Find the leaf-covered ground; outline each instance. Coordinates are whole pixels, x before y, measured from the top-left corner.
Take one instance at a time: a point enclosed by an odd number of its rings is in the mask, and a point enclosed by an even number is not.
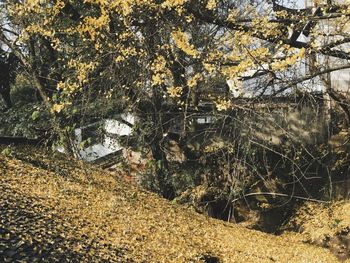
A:
[[[295,235],[278,237],[209,218],[167,201],[151,193],[140,190],[107,173],[76,162],[58,160],[53,162],[50,156],[33,152],[23,156],[5,156],[0,154],[0,262],[33,262],[37,261],[52,262],[299,262],[337,262],[336,258],[328,250],[300,242],[300,237]]]
[[[334,202],[331,204],[304,203],[296,212],[289,224],[294,229],[301,233],[301,241],[329,248],[340,260],[350,259],[350,200],[346,201],[342,201]],[[286,232],[285,232],[284,235],[295,234]]]

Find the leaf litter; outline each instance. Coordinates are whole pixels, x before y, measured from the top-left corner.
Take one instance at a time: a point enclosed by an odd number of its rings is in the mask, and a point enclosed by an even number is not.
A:
[[[30,149],[24,154],[5,156],[0,153],[0,262],[34,262],[38,261],[59,262],[222,262],[338,262],[337,258],[328,250],[309,244],[303,244],[299,235],[276,236],[247,229],[241,226],[223,222],[198,214],[190,209],[167,201],[156,195],[142,190],[121,180],[118,176],[77,161],[73,162],[64,158],[46,154],[41,151]]]

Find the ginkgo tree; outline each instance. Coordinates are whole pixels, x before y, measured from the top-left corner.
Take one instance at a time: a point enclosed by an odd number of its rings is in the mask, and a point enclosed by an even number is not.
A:
[[[349,29],[350,6],[348,1],[314,1],[304,8],[298,8],[293,1],[203,0],[87,0],[83,1],[49,0],[27,0],[23,1],[1,0],[1,10],[6,16],[0,32],[0,41],[14,52],[30,76],[53,118],[70,119],[73,111],[100,96],[120,101],[124,110],[134,112],[139,118],[139,126],[134,129],[142,133],[143,143],[150,146],[155,159],[161,187],[165,189],[165,172],[168,165],[163,143],[170,126],[172,113],[181,116],[180,139],[186,140],[186,136],[192,128],[190,116],[206,101],[212,102],[214,112],[221,113],[235,108],[235,98],[231,95],[235,89],[245,93],[245,82],[254,81],[250,97],[277,96],[299,90],[303,91],[303,83],[316,78],[327,83],[327,74],[350,68]],[[346,95],[329,85],[323,90],[339,104],[350,122],[349,100]],[[208,85],[216,89],[213,78],[230,82],[221,91],[207,94]],[[91,97],[87,101],[86,93]]]
[[[184,98],[195,89],[198,81],[203,81],[215,74],[222,74],[225,78],[236,80],[236,84],[243,79],[247,71],[255,71],[255,75],[269,75],[272,82],[280,81],[277,74],[300,62],[306,55],[315,54],[342,59],[342,65],[325,69],[319,64],[313,63],[313,74],[292,80],[294,84],[319,75],[348,67],[347,61],[349,57],[347,50],[343,48],[348,41],[348,25],[349,9],[346,2],[330,4],[317,1],[313,8],[293,9],[280,5],[275,1],[168,1],[85,1],[84,4],[64,1],[26,1],[22,3],[3,1],[2,7],[13,27],[17,29],[16,33],[3,26],[2,41],[18,51],[22,51],[21,58],[36,71],[40,71],[39,67],[47,68],[38,73],[42,83],[47,86],[42,75],[48,75],[53,81],[49,84],[63,95],[67,94],[67,103],[75,96],[69,96],[80,91],[92,81],[91,75],[95,72],[103,73],[106,68],[111,67],[118,69],[135,63],[143,66],[134,70],[143,72],[127,84],[135,90],[161,86],[167,96]],[[50,59],[50,64],[41,63],[29,57],[37,52],[42,56],[36,49],[45,49],[49,53],[44,57]],[[52,105],[54,111],[60,111],[63,107],[64,101]],[[335,25],[324,28],[318,23],[326,20]],[[276,93],[289,89],[288,85],[280,85]],[[306,43],[298,39],[302,35],[310,38]],[[22,45],[26,46],[26,53],[19,47]],[[198,32],[205,33],[201,37]],[[102,65],[108,60],[108,65]],[[63,76],[69,71],[69,76]]]

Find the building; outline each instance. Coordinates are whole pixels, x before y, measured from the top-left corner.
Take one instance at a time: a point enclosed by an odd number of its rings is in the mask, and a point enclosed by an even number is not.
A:
[[[123,148],[118,141],[117,137],[124,136],[129,136],[132,132],[132,128],[130,125],[134,125],[135,119],[132,114],[123,114],[117,119],[108,119],[97,122],[78,128],[74,130],[75,138],[76,155],[80,158],[86,161],[91,162],[96,161],[101,158],[110,155],[116,154],[121,152]]]

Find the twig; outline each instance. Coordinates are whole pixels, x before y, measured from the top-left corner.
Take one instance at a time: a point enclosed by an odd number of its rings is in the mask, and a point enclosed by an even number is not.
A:
[[[233,203],[243,198],[245,198],[249,196],[264,195],[280,196],[285,197],[293,198],[308,201],[320,203],[323,203],[328,204],[332,202],[328,201],[324,201],[312,198],[308,198],[299,196],[283,194],[282,193],[266,192],[256,192],[254,193],[250,193],[243,195],[244,196],[232,200],[231,203]]]

